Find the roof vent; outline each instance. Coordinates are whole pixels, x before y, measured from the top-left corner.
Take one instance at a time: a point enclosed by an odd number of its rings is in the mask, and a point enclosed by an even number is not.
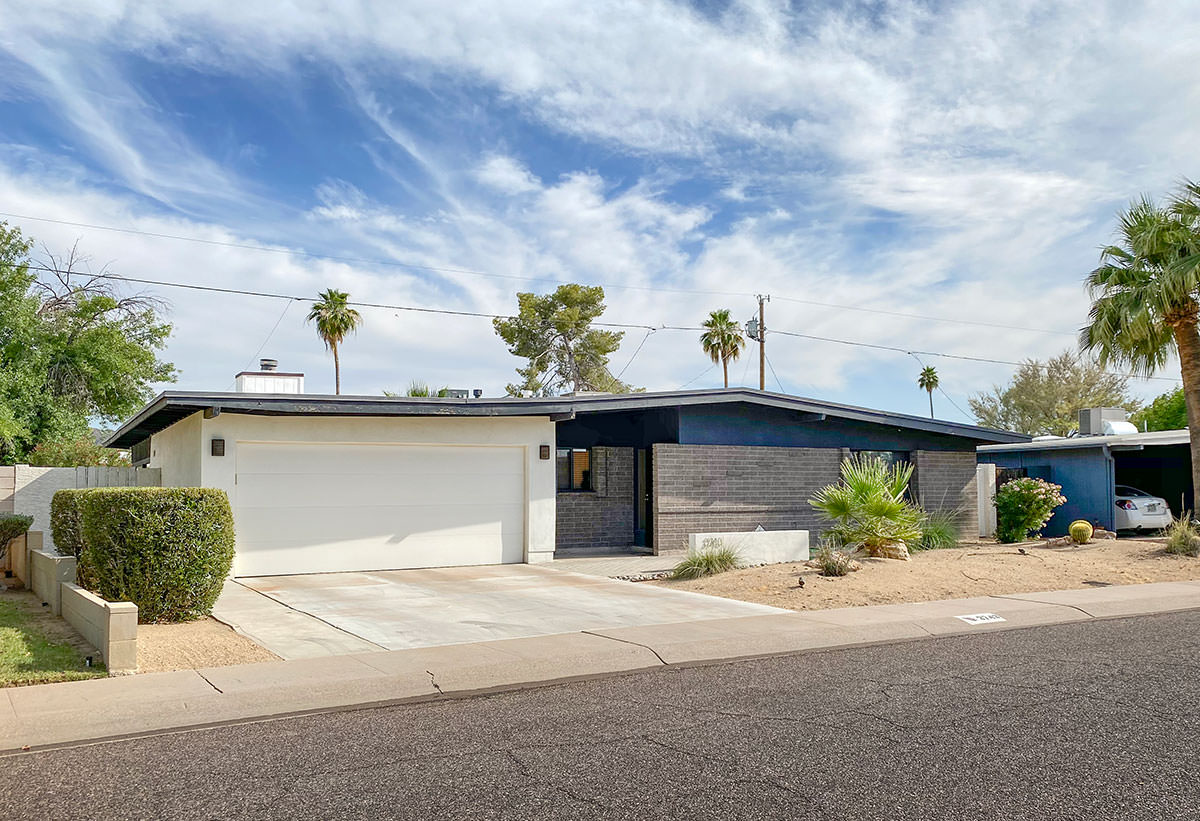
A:
[[[278,367],[278,361],[270,358],[262,358],[260,361],[260,371],[265,372],[269,372],[276,371]]]

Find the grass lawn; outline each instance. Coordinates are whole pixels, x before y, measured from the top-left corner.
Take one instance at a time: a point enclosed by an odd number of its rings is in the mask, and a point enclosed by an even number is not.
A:
[[[0,686],[6,687],[86,679],[105,676],[106,672],[102,665],[90,668],[85,665],[84,655],[70,640],[66,624],[45,612],[30,594],[3,592],[0,596]]]

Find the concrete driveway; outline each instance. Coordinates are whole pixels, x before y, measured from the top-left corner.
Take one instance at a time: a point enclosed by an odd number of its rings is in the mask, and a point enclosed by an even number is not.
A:
[[[684,622],[783,612],[778,608],[530,565],[514,565],[242,578],[228,582],[213,615],[285,659],[423,647],[623,627]]]

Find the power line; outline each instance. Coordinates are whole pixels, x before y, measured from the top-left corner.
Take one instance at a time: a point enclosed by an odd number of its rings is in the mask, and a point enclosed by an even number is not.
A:
[[[565,280],[516,274],[488,272],[464,268],[427,265],[392,259],[375,259],[341,255],[334,255],[300,250],[194,237],[18,214],[0,211],[0,216],[83,228],[247,250],[332,261],[424,270],[434,272],[561,285],[570,283]],[[839,310],[853,311],[929,321],[1069,336],[1076,335],[1071,332],[962,319],[915,314],[898,311],[824,302],[793,297],[777,296],[776,298],[789,302]],[[752,293],[698,289],[680,289],[608,283],[602,287],[651,292],[738,297],[753,297]]]
[[[944,391],[939,382],[936,386],[937,389],[963,417],[974,422],[975,417],[962,409],[953,399],[949,394]],[[925,368],[925,363],[915,354],[911,354],[921,367]]]
[[[247,370],[251,367],[270,341],[276,331],[279,327],[284,317],[295,302],[290,299],[285,305],[276,322],[267,335],[263,342],[256,351],[243,370]],[[231,383],[231,387],[236,384],[236,379]]]
[[[779,387],[781,392],[785,394],[787,393],[772,364],[768,354],[765,357],[767,364]]]
[[[624,367],[616,374],[615,379],[619,381],[621,377],[634,361],[653,332],[654,334],[654,329],[648,330],[638,346]]]
[[[984,327],[1042,333],[1075,337],[1075,332],[1057,331],[1053,330],[979,321],[930,316],[890,310],[820,302],[777,295],[776,299],[784,301],[843,310],[859,311],[898,317]]]
[[[717,363],[713,363],[699,374],[681,385],[677,390],[681,390],[692,384],[702,378],[715,368]]]
[[[919,355],[982,363],[1020,367],[1031,363],[967,355],[909,349],[896,346],[841,339],[772,328],[771,333],[781,335],[849,346],[888,351],[908,355]],[[217,293],[299,301],[316,300],[312,297],[166,281],[132,277],[111,273],[92,273],[87,275],[96,278]],[[348,301],[353,306],[443,315],[494,319],[514,318],[511,314],[494,313],[357,301]],[[638,323],[594,322],[592,324],[601,327],[655,331],[663,330],[696,332],[705,330],[701,326],[653,325]],[[1116,373],[1112,375],[1161,381],[1180,382],[1178,378],[1146,376],[1136,374]],[[59,269],[29,264],[29,269],[57,273]]]

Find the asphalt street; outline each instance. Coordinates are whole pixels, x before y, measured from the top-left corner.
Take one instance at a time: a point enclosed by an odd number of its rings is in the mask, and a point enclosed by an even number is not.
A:
[[[15,755],[1,764],[0,816],[27,819],[343,819],[528,819],[650,818],[927,819],[1200,819],[1200,612],[1074,624],[663,671],[471,699],[302,717]]]

